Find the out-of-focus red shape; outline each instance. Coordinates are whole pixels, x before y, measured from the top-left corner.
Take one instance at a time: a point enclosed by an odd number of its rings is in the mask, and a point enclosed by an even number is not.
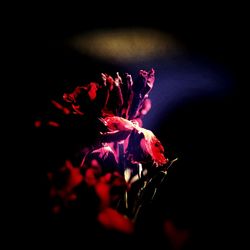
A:
[[[58,205],[56,205],[52,208],[52,212],[55,214],[56,214],[60,213],[61,209],[62,208]]]
[[[37,127],[41,127],[42,122],[40,121],[42,120],[37,120],[34,122],[34,126]]]
[[[53,175],[53,173],[52,172],[48,172],[47,174],[48,180],[52,181]]]
[[[60,127],[60,124],[54,121],[48,121],[48,123],[46,123],[50,126],[55,127]]]
[[[182,249],[187,242],[190,236],[190,232],[186,229],[178,229],[171,220],[166,220],[164,223],[163,228],[164,226],[164,232],[170,243],[173,249],[177,250]]]
[[[56,108],[60,110],[66,115],[70,114],[71,113],[70,110],[54,100],[51,100],[51,102]]]
[[[94,186],[95,186],[97,182],[97,178],[95,176],[95,170],[91,168],[90,168],[86,170],[85,175],[85,181],[86,183],[89,187]]]
[[[95,99],[97,95],[98,86],[97,83],[91,82],[88,87],[88,94],[91,101],[95,100]]]
[[[76,167],[74,167],[70,161],[66,159],[64,166],[59,171],[64,174],[66,170],[69,171],[69,174],[66,182],[63,187],[59,188],[53,185],[50,189],[50,190],[49,194],[51,198],[59,196],[63,201],[76,200],[77,198],[76,194],[73,192],[75,187],[79,185],[82,181],[83,177],[80,171],[80,168]],[[49,172],[47,175],[49,180],[53,182],[53,173]],[[52,207],[52,211],[53,213],[53,209]]]
[[[77,200],[77,195],[73,193],[68,196],[68,200],[72,201]]]
[[[104,208],[109,206],[110,202],[110,187],[107,183],[101,182],[100,182],[96,184],[95,189],[95,190],[97,194],[100,199],[101,203],[101,207]]]
[[[112,178],[112,174],[110,173],[105,174],[101,179],[100,177],[100,180],[101,182],[106,183],[110,182],[111,178]]]
[[[80,184],[83,179],[83,177],[81,173],[79,168],[73,166],[71,162],[68,160],[66,160],[65,164],[67,169],[71,172],[70,173],[66,189],[68,191],[66,192],[70,192],[74,189],[73,188]]]
[[[58,193],[57,189],[53,186],[52,186],[49,193],[50,197],[56,197],[54,196],[58,195]]]
[[[105,209],[99,213],[97,220],[107,229],[112,230],[116,230],[123,233],[128,234],[129,234],[133,233],[134,229],[134,226],[132,222],[126,217],[115,210],[111,208],[107,208]]]

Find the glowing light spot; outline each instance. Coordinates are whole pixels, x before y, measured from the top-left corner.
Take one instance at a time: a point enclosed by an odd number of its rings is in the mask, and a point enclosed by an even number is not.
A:
[[[137,62],[162,56],[169,55],[179,50],[179,45],[172,37],[161,32],[153,29],[144,29],[140,28],[132,29],[127,29],[123,29],[103,30],[98,30],[82,35],[74,37],[71,41],[71,45],[76,49],[82,53],[105,60],[110,60],[114,62],[127,63],[132,62],[136,63]]]

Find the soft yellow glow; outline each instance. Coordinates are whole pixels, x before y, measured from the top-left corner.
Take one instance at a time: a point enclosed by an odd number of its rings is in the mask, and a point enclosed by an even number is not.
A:
[[[93,31],[89,33],[82,35],[77,36],[72,39],[71,43],[74,48],[83,53],[101,59],[127,63],[137,61],[135,62],[146,60],[153,59],[157,57],[164,56],[171,54],[177,50],[177,44],[171,36],[169,36],[162,32],[150,29],[143,29],[125,29],[105,30]]]

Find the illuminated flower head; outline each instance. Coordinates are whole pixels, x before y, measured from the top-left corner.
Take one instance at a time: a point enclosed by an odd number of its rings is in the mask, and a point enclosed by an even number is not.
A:
[[[127,149],[127,153],[132,159],[135,162],[141,163],[152,162],[157,166],[161,166],[167,163],[168,159],[164,157],[164,148],[161,143],[153,133],[152,131],[136,126],[136,128],[131,134],[129,139],[129,143]]]
[[[128,147],[127,148],[127,154],[134,162],[143,163],[151,161],[158,166],[165,165],[168,161],[164,155],[164,148],[161,143],[157,138],[152,131],[139,127],[138,124],[123,118],[115,116],[111,116],[113,117],[108,117],[104,119],[104,123],[108,128],[109,130],[114,131],[118,130],[119,131],[130,131]]]

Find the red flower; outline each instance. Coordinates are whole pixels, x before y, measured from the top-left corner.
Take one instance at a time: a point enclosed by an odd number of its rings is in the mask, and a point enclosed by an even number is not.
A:
[[[132,222],[126,217],[118,212],[114,209],[110,208],[106,208],[106,209],[102,211],[99,213],[97,218],[100,223],[107,229],[112,230],[116,230],[126,234],[130,234],[133,233],[134,229],[134,226]]]

